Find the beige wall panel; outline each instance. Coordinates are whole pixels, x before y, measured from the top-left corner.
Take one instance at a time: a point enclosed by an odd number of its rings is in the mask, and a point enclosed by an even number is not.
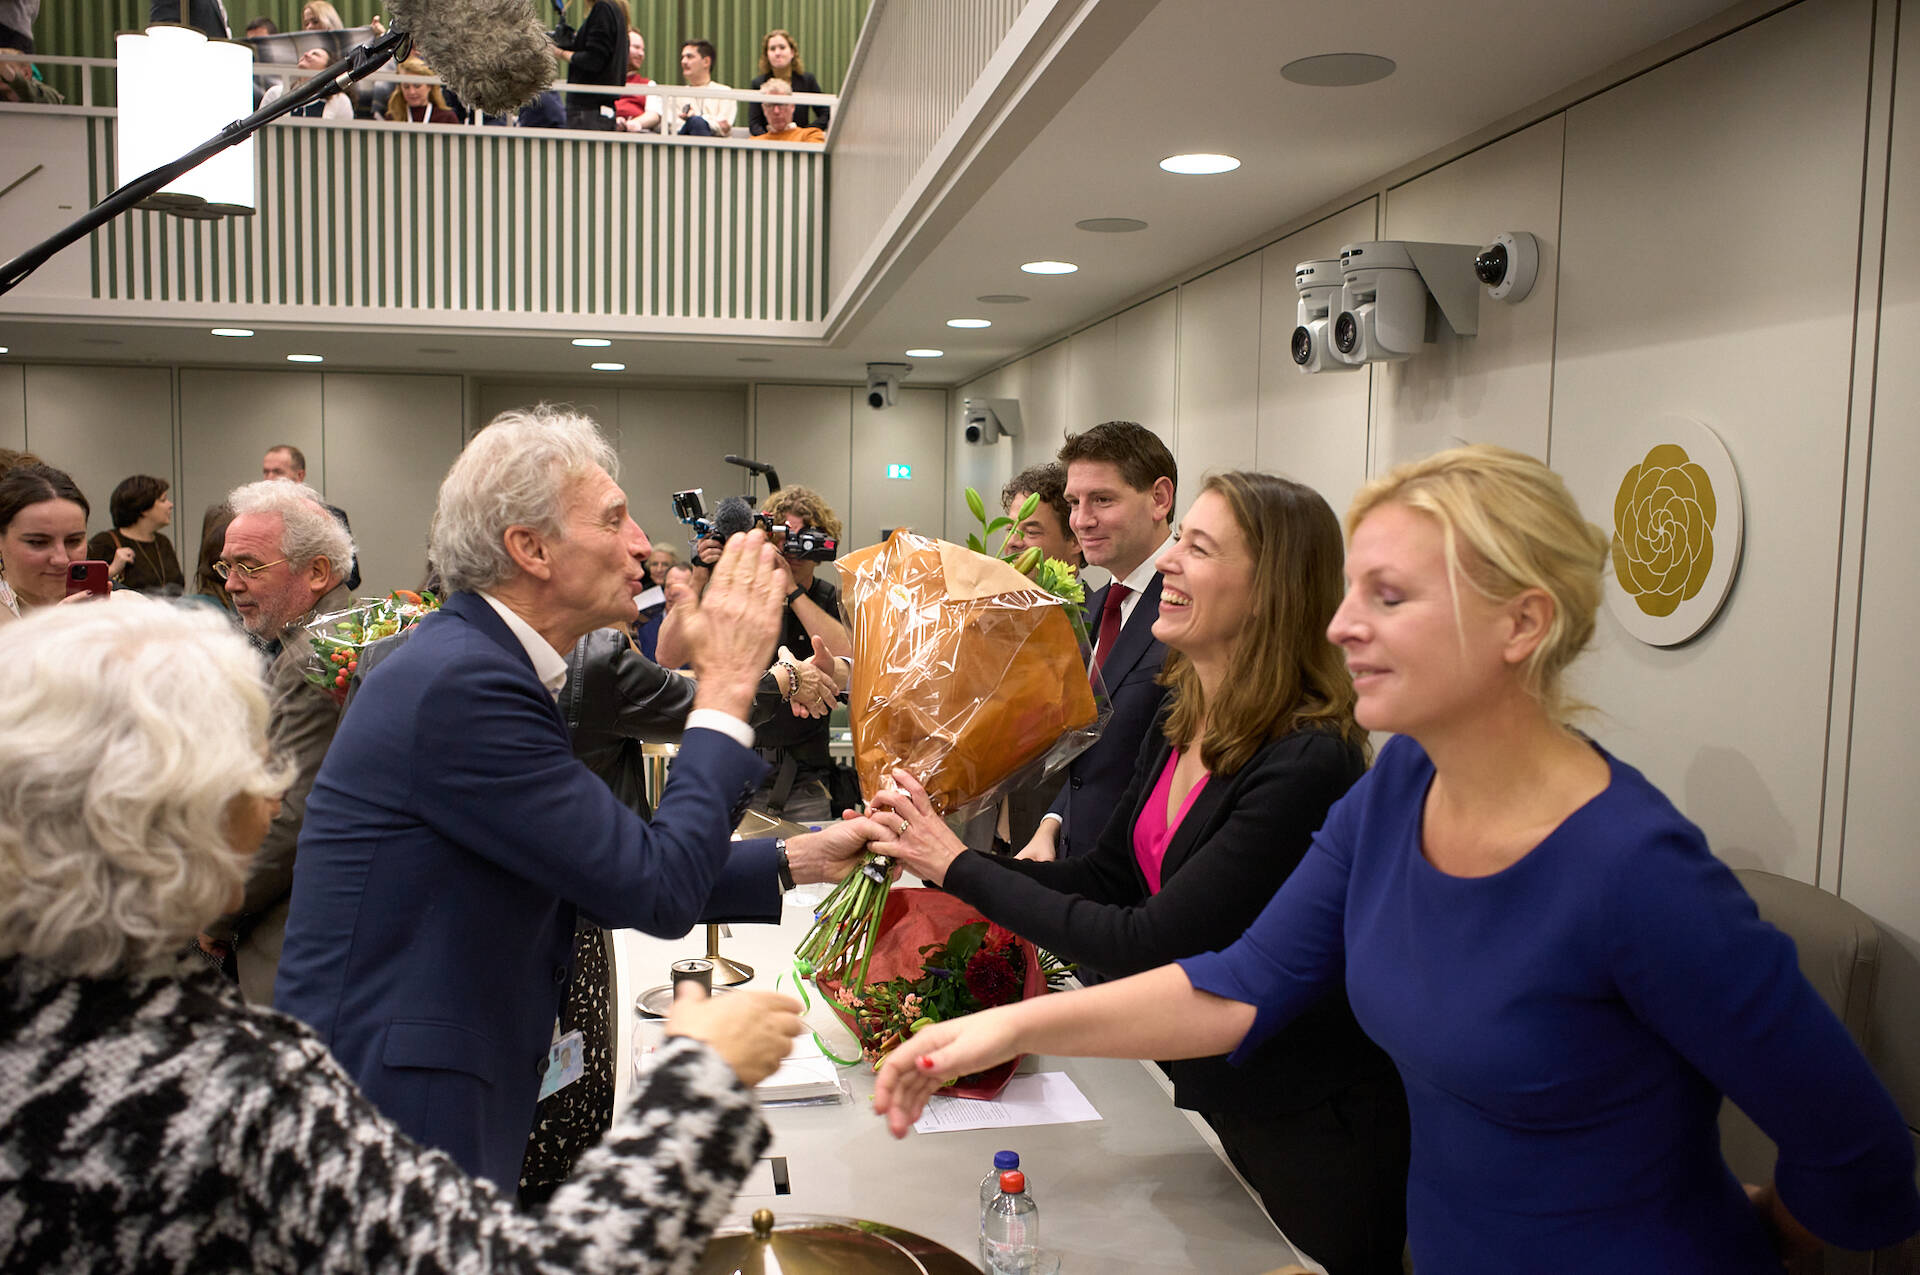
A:
[[[1071,427],[1078,430],[1111,418],[1132,420],[1149,427],[1171,445],[1175,442],[1181,414],[1178,394],[1182,385],[1180,359],[1181,290],[1170,290],[1115,317],[1115,360],[1108,414]]]
[[[1181,325],[1178,342],[1178,410],[1174,449],[1181,476],[1175,518],[1189,508],[1207,473],[1252,467],[1255,463],[1260,367],[1262,268],[1258,253],[1229,264],[1181,287],[1179,305]]]
[[[776,467],[784,483],[803,485],[816,490],[845,522],[851,503],[852,412],[856,393],[861,396],[860,409],[866,411],[863,391],[844,386],[799,386],[762,384],[755,387],[755,457]],[[828,572],[827,577],[837,583],[837,572]]]
[[[461,382],[457,376],[327,373],[323,379],[325,419],[325,488],[329,499],[349,515],[359,553],[362,596],[380,596],[396,588],[417,588],[424,577],[429,527],[440,483],[462,447]]]
[[[266,372],[208,369],[184,369],[180,372],[183,479],[176,519],[183,530],[191,525],[195,542],[205,507],[223,499],[236,486],[260,479],[263,454],[274,444],[286,443],[302,449],[308,463],[307,483],[325,491],[323,374],[316,372]]]
[[[91,504],[90,533],[110,528],[109,502],[113,489],[125,478],[138,472],[168,479],[179,497],[184,489],[174,464],[172,373],[168,369],[31,365],[24,368],[26,445],[46,462],[68,472]],[[184,539],[197,547],[199,517],[197,508],[181,504],[178,526],[167,533],[180,546],[180,529],[191,526]]]
[[[1911,495],[1915,475],[1920,475],[1920,369],[1912,355],[1920,346],[1920,21],[1902,23],[1894,109],[1881,309],[1852,720],[1853,732],[1839,892],[1874,917],[1898,946],[1892,952],[1883,947],[1882,988],[1875,1005],[1888,1011],[1876,1025],[1876,1052],[1884,1059],[1882,1070],[1912,1121],[1920,1121],[1920,1038],[1912,1017],[1920,1003],[1920,855],[1914,851],[1920,825],[1920,785],[1914,784],[1914,722],[1920,703],[1920,668],[1912,651],[1920,626],[1920,598],[1913,586],[1920,535],[1920,504]]]
[[[621,462],[621,481],[634,516],[649,536],[687,556],[690,532],[674,516],[671,493],[699,486],[707,494],[709,508],[726,496],[746,493],[749,472],[724,461],[725,454],[748,455],[745,386],[692,389],[637,387],[618,391],[618,450]],[[755,496],[765,496],[764,480],[754,486]]]
[[[1016,470],[1054,460],[1070,425],[1068,414],[1068,377],[1069,343],[1062,341],[1040,350],[1020,362],[1026,373],[1022,397],[1023,413],[1023,435],[1016,449]]]
[[[944,389],[901,389],[892,408],[875,411],[866,404],[863,389],[850,390],[852,431],[852,476],[850,505],[839,509],[846,527],[841,553],[876,543],[883,528],[908,527],[922,534],[943,537],[946,499],[947,393]],[[911,465],[912,479],[888,479],[886,466],[896,463]],[[1005,442],[990,450],[1011,454],[1011,442]],[[997,496],[997,489],[986,495],[990,504]]]
[[[24,364],[0,364],[0,447],[24,451],[26,436],[26,417]]]
[[[1119,374],[1116,341],[1119,322],[1111,318],[1071,336],[1068,341],[1066,432],[1077,432],[1116,415],[1120,405],[1117,387]]]
[[[1865,0],[1795,7],[1569,111],[1551,458],[1591,518],[1608,519],[1624,466],[1609,447],[1620,422],[1676,414],[1699,419],[1719,432],[1740,470],[1748,522],[1742,571],[1714,627],[1685,647],[1664,650],[1637,643],[1607,614],[1574,688],[1607,712],[1592,724],[1599,738],[1649,775],[1706,833],[1728,861],[1815,880],[1840,521],[1862,152],[1857,141],[1864,116],[1869,27]]]
[[[1377,365],[1374,374],[1379,391],[1374,458],[1378,470],[1455,445],[1459,441],[1496,443],[1545,458],[1553,381],[1557,238],[1565,116],[1555,116],[1388,192],[1381,234],[1392,240],[1485,244],[1503,230],[1527,230],[1539,239],[1541,258],[1539,279],[1530,296],[1519,305],[1490,300],[1479,288],[1479,334],[1457,338],[1444,321],[1438,323],[1437,340],[1407,361]],[[1643,234],[1652,227],[1643,217],[1630,222]]]
[[[478,426],[482,426],[503,411],[545,403],[568,406],[595,420],[609,439],[618,444],[620,391],[614,383],[603,380],[589,383],[521,382],[480,382],[476,393]]]
[[[1367,476],[1370,377],[1366,370],[1306,375],[1293,363],[1290,352],[1291,334],[1297,323],[1298,294],[1293,285],[1293,268],[1301,261],[1336,258],[1343,244],[1375,238],[1378,200],[1369,199],[1288,237],[1261,252],[1260,372],[1254,465],[1312,486],[1324,496],[1338,515]]]

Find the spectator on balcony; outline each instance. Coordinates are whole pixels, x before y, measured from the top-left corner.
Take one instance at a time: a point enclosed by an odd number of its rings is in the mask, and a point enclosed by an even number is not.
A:
[[[585,19],[577,30],[561,27],[555,35],[554,47],[558,56],[567,63],[568,85],[619,86],[625,82],[629,21],[625,0],[594,0]],[[594,94],[569,92],[566,96],[566,115],[568,128],[601,131],[615,130],[614,99]]]
[[[819,93],[823,91],[815,77],[803,69],[797,47],[790,33],[783,29],[774,29],[764,37],[758,75],[751,81],[750,87],[760,89],[775,80],[786,82],[793,93]],[[829,125],[830,108],[823,106],[794,105],[789,109],[793,123],[801,128],[816,127],[823,130]],[[761,103],[750,103],[748,116],[750,132],[757,137],[769,131],[769,121]]]
[[[826,136],[822,129],[810,127],[795,127],[794,120],[796,108],[791,102],[777,102],[771,99],[764,103],[764,115],[767,129],[751,139],[758,142],[779,143],[824,143]],[[761,88],[764,93],[789,96],[794,90],[785,80],[769,79]]]
[[[200,30],[210,39],[230,39],[230,30],[224,5],[220,0],[150,0],[148,25],[163,24],[183,24]]]
[[[248,22],[244,29],[244,36],[249,39],[279,34],[279,29],[271,18],[263,15],[255,17]]]
[[[663,116],[663,100],[657,93],[618,98],[614,107],[617,127],[625,131],[640,132],[659,132]],[[625,81],[629,87],[653,85],[654,81],[641,73],[646,53],[645,40],[640,32],[630,28],[628,34],[628,74]]]
[[[446,100],[439,85],[404,83],[395,86],[386,103],[386,119],[397,122],[454,124],[459,122]],[[416,56],[408,58],[398,68],[402,74],[421,76],[433,75],[432,70],[424,60]]]
[[[295,109],[291,114],[308,118],[351,119],[355,114],[351,97],[345,92],[335,91],[316,102],[308,103]],[[329,0],[310,0],[301,10],[301,30],[308,32],[345,30],[344,24],[337,10]],[[303,71],[316,72],[324,69],[334,61],[333,53],[325,47],[315,47],[300,55],[296,65]],[[271,87],[262,95],[260,105],[264,106],[276,100],[288,91],[288,82],[283,80]],[[373,25],[377,33],[380,29],[377,17]],[[193,0],[196,5],[202,0]]]
[[[65,103],[63,94],[47,85],[39,78],[37,68],[26,62],[14,61],[0,61],[0,102],[56,105]],[[0,38],[0,55],[30,52],[9,45]]]
[[[35,52],[32,30],[42,0],[0,0],[0,49],[27,54]]]
[[[664,98],[664,117],[671,122],[669,131],[690,136],[729,136],[737,114],[737,103],[729,98],[677,97],[669,95]],[[711,74],[717,51],[710,41],[699,39],[686,42],[681,49],[680,60],[684,83],[688,86],[727,90],[731,87],[712,80]]]

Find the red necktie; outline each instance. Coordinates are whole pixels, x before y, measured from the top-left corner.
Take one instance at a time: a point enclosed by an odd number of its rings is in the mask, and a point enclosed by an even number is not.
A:
[[[1096,667],[1102,669],[1118,639],[1122,622],[1121,610],[1122,604],[1132,591],[1126,586],[1116,581],[1109,586],[1103,606],[1095,650]]]

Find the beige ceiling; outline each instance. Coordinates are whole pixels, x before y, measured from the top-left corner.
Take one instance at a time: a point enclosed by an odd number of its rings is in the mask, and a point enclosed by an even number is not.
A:
[[[1079,85],[1062,108],[1014,109],[1003,126],[1033,140],[971,186],[980,192],[956,223],[908,242],[871,303],[830,346],[815,344],[618,339],[609,351],[576,350],[564,337],[455,334],[431,329],[257,330],[252,340],[216,339],[201,325],[30,323],[0,317],[8,358],[284,367],[287,352],[322,352],[328,368],[435,371],[506,375],[846,381],[862,379],[866,361],[898,360],[909,346],[942,347],[945,359],[916,361],[913,384],[957,384],[1048,339],[1058,337],[1233,250],[1251,247],[1315,209],[1720,14],[1724,0],[1586,4],[1561,0],[1346,0],[1162,0],[1103,63],[1077,66],[1068,53],[1047,72]],[[1294,58],[1330,52],[1368,52],[1393,58],[1400,69],[1385,81],[1354,88],[1306,88],[1283,80],[1278,68]],[[1195,150],[1224,151],[1244,161],[1234,174],[1178,178],[1157,168],[1162,156]],[[1100,235],[1074,229],[1075,220],[1130,216],[1150,223],[1142,233]],[[1044,257],[1076,262],[1080,272],[1052,278],[1023,274],[1019,263]],[[988,331],[953,331],[943,321],[962,314],[991,318]],[[1026,304],[983,306],[973,299],[987,293],[1024,293]],[[624,374],[590,373],[598,358],[625,362]]]

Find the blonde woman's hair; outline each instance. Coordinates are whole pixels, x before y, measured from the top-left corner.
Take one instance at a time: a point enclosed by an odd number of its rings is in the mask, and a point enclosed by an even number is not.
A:
[[[776,518],[796,513],[806,525],[821,528],[837,541],[842,538],[843,532],[841,521],[819,493],[808,487],[796,484],[782,487],[768,497],[761,511]]]
[[[0,630],[0,702],[7,705],[8,728],[0,732],[0,958],[22,957],[78,978],[149,971],[167,966],[201,928],[230,907],[248,867],[228,844],[229,806],[236,797],[277,795],[292,775],[265,759],[268,708],[260,659],[220,613],[194,605],[175,605],[122,595],[110,602],[46,608]]]
[[[1214,703],[1207,703],[1198,674],[1182,652],[1169,651],[1159,680],[1172,689],[1165,735],[1177,749],[1192,746],[1204,721],[1206,734],[1198,740],[1207,771],[1228,776],[1247,764],[1267,741],[1296,730],[1320,729],[1345,741],[1366,755],[1368,736],[1354,719],[1356,695],[1341,651],[1327,640],[1326,631],[1341,601],[1344,552],[1339,521],[1323,497],[1305,485],[1270,474],[1236,471],[1210,476],[1201,489],[1221,496],[1245,542],[1252,566],[1247,609],[1234,652],[1232,675]]]
[[[398,122],[408,121],[410,117],[403,91],[404,86],[396,85],[390,94],[386,104],[386,115],[389,120]],[[416,56],[408,58],[397,68],[401,74],[424,76],[435,74],[424,60]],[[431,109],[449,110],[441,85],[428,85]]]
[[[301,18],[303,23],[310,13],[320,21],[322,30],[342,30],[346,28],[335,6],[328,0],[308,0],[301,8]]]
[[[1526,688],[1556,720],[1585,709],[1564,695],[1561,676],[1594,637],[1610,537],[1585,519],[1561,477],[1534,457],[1495,445],[1477,444],[1452,449],[1398,467],[1360,489],[1345,521],[1349,539],[1367,515],[1383,505],[1397,505],[1431,515],[1441,528],[1451,591],[1458,611],[1460,579],[1496,605],[1538,588],[1553,601],[1553,613],[1546,632],[1522,668]]]

